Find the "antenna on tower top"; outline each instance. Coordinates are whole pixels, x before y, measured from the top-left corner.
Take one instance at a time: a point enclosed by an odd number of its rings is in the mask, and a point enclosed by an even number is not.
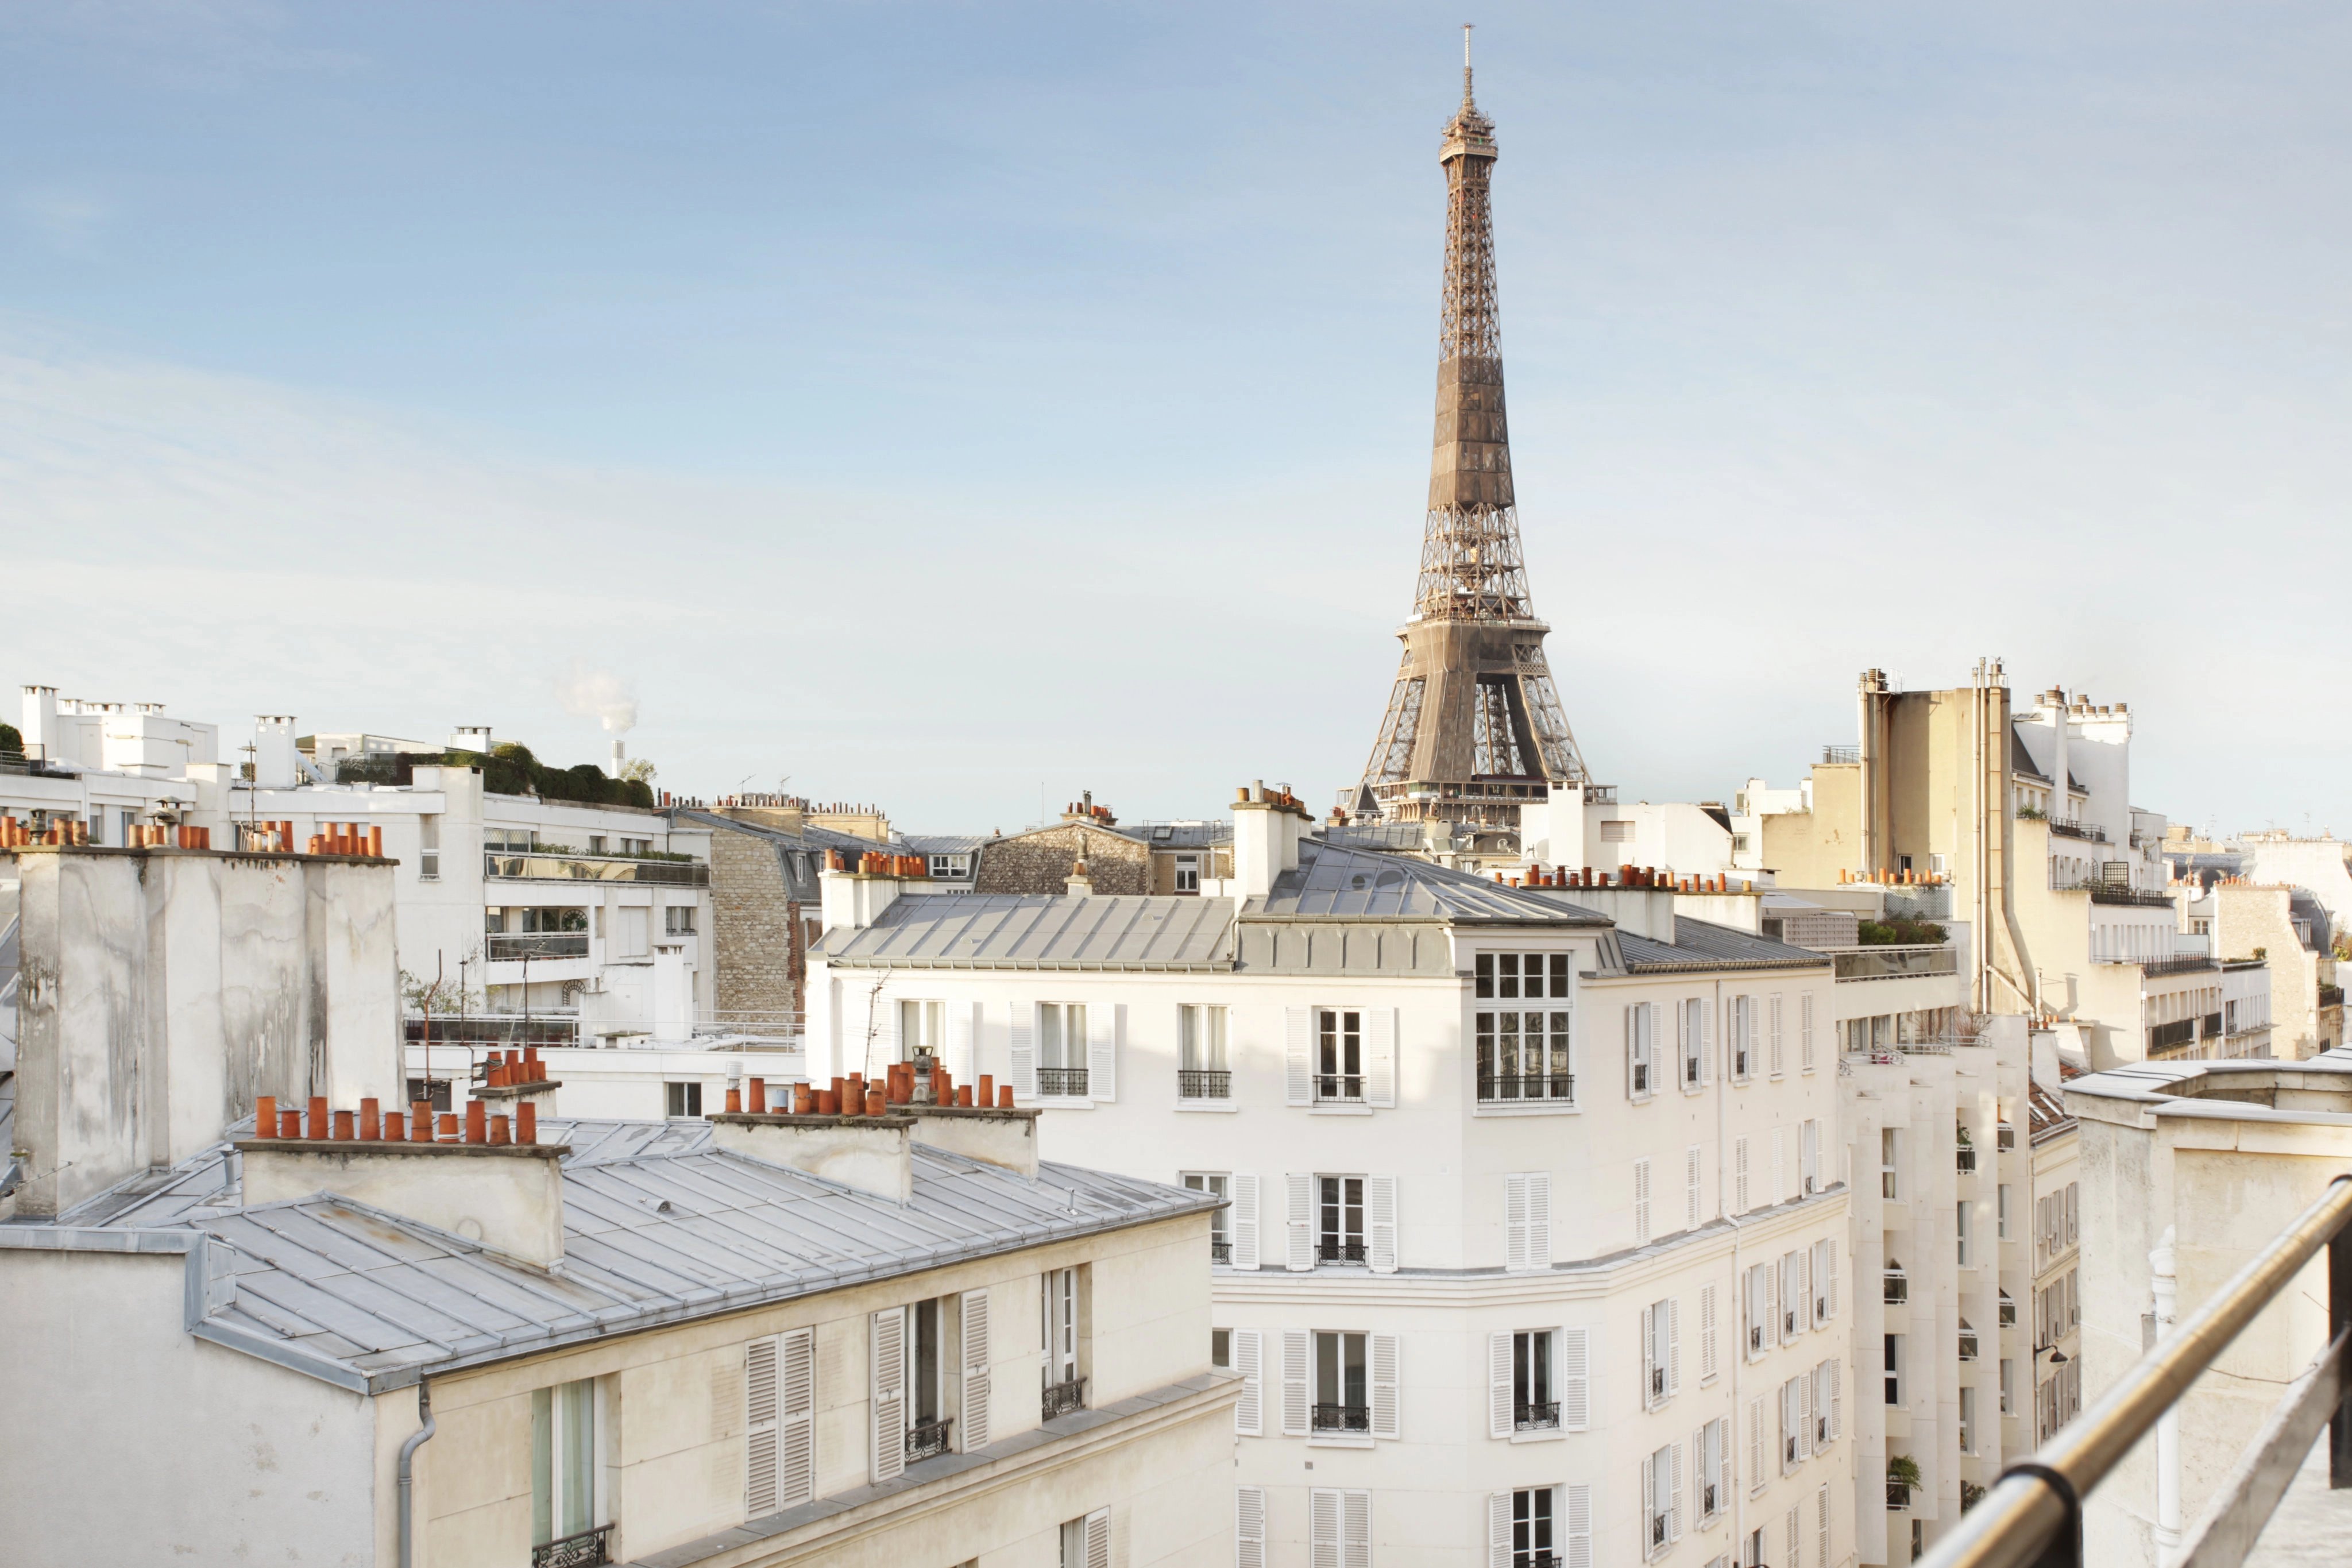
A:
[[[1465,63],[1465,103],[1472,101],[1472,77],[1471,36],[1475,24],[1463,24]]]

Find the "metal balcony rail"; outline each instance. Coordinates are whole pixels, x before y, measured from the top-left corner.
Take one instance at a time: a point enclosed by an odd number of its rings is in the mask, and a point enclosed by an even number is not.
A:
[[[906,1437],[905,1458],[910,1462],[933,1457],[948,1452],[950,1445],[950,1430],[954,1419],[950,1416],[916,1424],[908,1430]]]
[[[1521,1431],[1556,1430],[1559,1424],[1559,1405],[1558,1401],[1537,1403],[1520,1403],[1515,1405],[1515,1430]]]
[[[2095,904],[2155,908],[2170,908],[2173,903],[2172,897],[2161,891],[2097,884],[2088,884],[2091,901]]]
[[[2197,1037],[2197,1019],[2185,1018],[2169,1023],[2150,1026],[2147,1030],[2147,1049],[2150,1053],[2175,1047],[2193,1043]]]
[[[1857,745],[1825,744],[1822,750],[1822,762],[1826,764],[1855,764],[1861,761],[1861,748]]]
[[[1545,1550],[1523,1552],[1514,1552],[1511,1558],[1513,1568],[1562,1568],[1562,1560],[1556,1552]]]
[[[533,1546],[530,1568],[592,1568],[610,1563],[609,1538],[613,1526],[606,1524]]]
[[[2352,1335],[2352,1237],[2344,1234],[2352,1215],[2352,1175],[2340,1175],[2263,1251],[2184,1320],[2098,1400],[2001,1478],[1923,1560],[1919,1568],[2071,1568],[2082,1563],[2081,1500],[2094,1490],[2264,1308],[2288,1289],[2305,1263],[2327,1247],[2329,1343],[2288,1388],[2263,1430],[2219,1487],[2211,1508],[2189,1533],[2171,1568],[2235,1568],[2244,1560],[2323,1426],[2330,1426],[2331,1487],[2352,1489],[2352,1412],[2344,1403],[2347,1342]]]
[[[1326,1074],[1316,1076],[1314,1099],[1318,1102],[1360,1102],[1363,1099],[1363,1079],[1360,1074]]]
[[[1232,1259],[1232,1244],[1228,1239],[1213,1238],[1210,1245],[1213,1263],[1231,1264]]]
[[[2159,976],[2214,970],[2220,967],[2218,961],[2208,954],[2179,954],[2174,956],[2139,961],[2144,973],[2149,976]]]
[[[536,960],[565,958],[585,958],[589,952],[589,935],[583,932],[493,933],[487,936],[488,957],[493,961],[513,961],[527,957]]]
[[[1553,1073],[1536,1072],[1481,1074],[1477,1077],[1477,1101],[1487,1104],[1555,1100],[1563,1102],[1573,1100],[1573,1074],[1563,1072]]]
[[[1082,1375],[1061,1383],[1045,1386],[1043,1390],[1041,1403],[1041,1420],[1048,1421],[1085,1407],[1084,1388],[1087,1379]]]
[[[1908,1508],[1910,1489],[1907,1483],[1890,1479],[1885,1482],[1885,1507],[1891,1510],[1904,1510]]]
[[[1311,1406],[1310,1426],[1314,1432],[1369,1433],[1369,1407],[1361,1405],[1325,1404],[1318,1403]]]
[[[1977,1170],[1977,1152],[1973,1146],[1962,1145],[1956,1148],[1956,1171],[1959,1173],[1974,1173]]]
[[[2053,818],[2048,820],[2046,825],[2050,833],[2056,836],[2102,844],[2109,841],[2103,828],[2076,821],[2063,821]]]
[[[1832,951],[1835,978],[1840,981],[1881,979],[1921,975],[1941,975],[1957,973],[1957,950],[1949,946],[1887,945]]]
[[[1223,1100],[1231,1098],[1231,1071],[1224,1069],[1192,1069],[1179,1068],[1179,1099]]]
[[[1087,1095],[1089,1068],[1041,1068],[1036,1069],[1038,1093],[1042,1097],[1084,1098]]]
[[[1319,1262],[1364,1262],[1366,1254],[1362,1241],[1343,1241],[1325,1239],[1318,1242],[1317,1258]]]
[[[1907,1277],[1902,1270],[1889,1269],[1885,1271],[1883,1301],[1888,1303],[1907,1303]]]
[[[656,861],[551,853],[538,851],[525,854],[484,852],[484,874],[487,879],[640,883],[701,888],[709,886],[709,866],[700,862]]]

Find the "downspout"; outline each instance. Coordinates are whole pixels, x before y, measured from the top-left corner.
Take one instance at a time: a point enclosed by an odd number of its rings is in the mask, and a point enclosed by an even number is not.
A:
[[[404,1442],[397,1459],[397,1542],[399,1568],[413,1568],[413,1460],[415,1451],[436,1435],[436,1424],[431,1409],[428,1380],[419,1377],[419,1409],[423,1426]]]

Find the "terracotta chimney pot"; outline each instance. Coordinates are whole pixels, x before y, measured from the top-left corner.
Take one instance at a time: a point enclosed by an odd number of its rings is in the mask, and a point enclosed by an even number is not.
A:
[[[314,1095],[310,1101],[308,1137],[314,1140],[325,1140],[330,1136],[331,1121],[327,1098]]]
[[[487,1142],[488,1110],[486,1102],[478,1100],[470,1100],[466,1104],[464,1142],[478,1144]]]
[[[279,1112],[276,1135],[282,1140],[299,1140],[302,1136],[301,1126],[301,1112],[292,1110],[286,1110]]]
[[[358,1123],[358,1137],[360,1141],[379,1141],[380,1100],[371,1097],[363,1097],[361,1102]]]
[[[331,1113],[331,1135],[333,1140],[339,1142],[352,1142],[356,1140],[356,1133],[353,1112],[347,1110],[338,1110]]]
[[[1014,1108],[1013,1086],[1008,1085],[999,1086],[998,1108],[1010,1110]]]
[[[502,1146],[509,1144],[509,1119],[505,1113],[489,1118],[488,1136],[487,1141],[490,1145]]]
[[[527,1100],[519,1102],[514,1113],[514,1140],[518,1144],[531,1145],[536,1144],[536,1106]]]
[[[725,1093],[725,1110],[728,1114],[740,1114],[742,1110],[742,1091],[738,1089],[729,1089]]]
[[[767,1110],[764,1079],[755,1077],[748,1079],[748,1094],[747,1110],[753,1114],[765,1114]]]
[[[255,1124],[255,1137],[266,1139],[273,1135],[278,1125],[277,1097],[270,1095],[260,1095],[256,1098]]]

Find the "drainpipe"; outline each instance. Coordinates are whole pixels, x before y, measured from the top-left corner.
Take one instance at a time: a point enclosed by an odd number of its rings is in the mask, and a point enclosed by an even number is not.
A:
[[[419,1408],[423,1426],[404,1441],[399,1452],[397,1463],[397,1533],[399,1568],[413,1568],[413,1458],[416,1450],[435,1435],[436,1424],[430,1406],[429,1382],[419,1377]]]
[[[2155,1533],[2159,1568],[2165,1568],[2177,1560],[2182,1538],[2180,1453],[2178,1401],[2167,1407],[2157,1425],[2157,1502]],[[2173,1329],[2177,1315],[2177,1277],[2175,1269],[2175,1228],[2168,1226],[2150,1256],[2157,1342],[2162,1344]]]

